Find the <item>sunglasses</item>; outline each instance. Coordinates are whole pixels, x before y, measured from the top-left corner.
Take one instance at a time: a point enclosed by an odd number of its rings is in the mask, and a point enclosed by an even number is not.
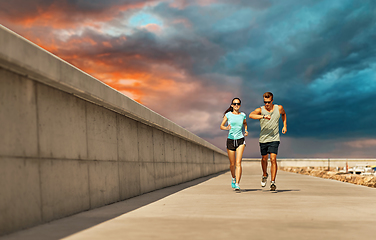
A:
[[[265,104],[270,104],[272,102],[270,101],[264,101]]]
[[[241,103],[232,103],[232,105],[239,105],[240,107]]]

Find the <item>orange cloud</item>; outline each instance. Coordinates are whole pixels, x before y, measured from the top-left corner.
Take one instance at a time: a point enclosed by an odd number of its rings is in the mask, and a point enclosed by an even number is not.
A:
[[[223,102],[223,105],[227,107],[228,103],[228,99],[232,99],[232,93],[228,93],[228,90],[221,90],[214,86],[205,86],[201,83],[201,79],[187,74],[183,70],[160,59],[151,59],[137,52],[132,52],[120,53],[113,50],[115,45],[121,45],[128,40],[125,36],[115,39],[110,39],[104,38],[95,40],[89,36],[84,35],[79,38],[71,38],[66,41],[62,41],[51,36],[47,42],[38,37],[32,36],[37,44],[98,79],[135,100],[166,116],[168,115],[162,106],[173,103],[170,109],[175,109],[179,112],[179,105],[191,105],[186,108],[197,108],[201,107],[201,102],[211,105]],[[172,120],[188,125],[190,124],[188,120],[175,115]],[[97,53],[93,50],[98,48],[102,47],[104,50]],[[191,130],[199,130],[193,128]]]
[[[369,148],[376,148],[376,139],[364,139],[362,140],[356,140],[347,142],[344,144],[348,147],[360,149]]]
[[[156,33],[157,34],[161,33],[162,29],[158,24],[148,24],[142,27],[146,29],[150,32]]]
[[[181,19],[176,19],[171,23],[176,24],[182,24],[187,28],[192,28],[192,24],[191,23],[188,19],[184,19],[180,18]]]
[[[175,0],[170,3],[170,6],[179,9],[183,9],[187,7],[188,6],[193,5],[206,6],[220,1],[216,0]]]

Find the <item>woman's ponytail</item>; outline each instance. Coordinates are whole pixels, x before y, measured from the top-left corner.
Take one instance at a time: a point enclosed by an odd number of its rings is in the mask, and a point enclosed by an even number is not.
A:
[[[231,105],[224,113],[225,116],[227,112],[232,112],[233,111],[233,107]]]

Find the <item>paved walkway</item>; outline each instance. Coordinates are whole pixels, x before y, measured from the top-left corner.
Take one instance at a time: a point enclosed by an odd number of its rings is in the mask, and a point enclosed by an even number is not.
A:
[[[243,169],[243,178],[240,185],[243,190],[239,193],[234,192],[230,187],[230,172],[200,179],[176,186],[160,190],[121,202],[79,214],[0,238],[2,240],[36,239],[40,240],[49,239],[60,239],[75,240],[88,239],[92,240],[101,239],[216,239],[269,239],[376,239],[376,189],[330,180],[280,171],[277,178],[277,192],[271,192],[259,186],[261,168],[244,162]]]

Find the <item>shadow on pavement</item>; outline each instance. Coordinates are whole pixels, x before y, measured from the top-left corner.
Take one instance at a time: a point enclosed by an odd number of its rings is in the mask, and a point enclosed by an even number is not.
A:
[[[258,191],[262,191],[262,189],[241,189],[240,193],[241,192],[251,192]]]
[[[290,190],[280,190],[272,191],[272,193],[288,192],[297,191],[301,191],[297,189],[292,189]]]
[[[220,175],[228,171],[228,170],[221,172],[187,182],[177,185],[157,190],[119,202],[118,202],[105,206],[80,213],[37,226],[6,235],[0,237],[1,240],[18,240],[22,239],[35,240],[56,240],[64,238],[112,219],[152,203],[183,190],[204,182]]]
[[[255,192],[260,191],[264,192],[279,193],[286,192],[299,191],[301,191],[297,189],[285,190],[279,190],[273,191],[261,189],[242,189],[239,191],[235,191],[235,193],[251,192]]]

